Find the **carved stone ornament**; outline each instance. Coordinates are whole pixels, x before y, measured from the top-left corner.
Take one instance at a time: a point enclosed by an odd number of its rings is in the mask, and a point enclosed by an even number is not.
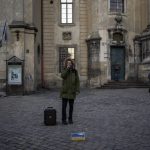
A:
[[[119,13],[118,13],[115,18],[115,20],[117,24],[121,24],[122,20],[122,15]]]
[[[63,40],[71,40],[72,38],[72,33],[70,32],[63,32],[62,34]]]

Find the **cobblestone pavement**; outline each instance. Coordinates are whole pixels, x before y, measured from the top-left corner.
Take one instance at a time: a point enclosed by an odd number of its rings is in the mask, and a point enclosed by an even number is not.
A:
[[[75,102],[74,111],[74,125],[61,125],[61,101],[59,98],[59,90],[44,91],[33,95],[24,96],[20,96],[0,97],[0,150],[150,150],[150,94],[148,93],[148,89],[133,89],[113,90],[91,89],[82,89],[80,94],[77,98]],[[45,126],[43,123],[43,110],[48,106],[53,106],[57,111],[57,120],[58,124],[55,126]],[[86,140],[82,142],[75,142],[71,141],[71,132],[86,132]]]

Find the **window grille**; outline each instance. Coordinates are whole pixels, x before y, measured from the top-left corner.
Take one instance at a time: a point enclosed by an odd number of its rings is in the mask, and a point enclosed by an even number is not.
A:
[[[149,48],[150,44],[150,40],[144,40],[142,43],[142,60],[143,60],[150,56],[150,46]]]
[[[110,12],[115,12],[124,13],[124,0],[110,0]]]
[[[64,67],[64,63],[65,59],[69,57],[73,60],[75,59],[75,49],[71,47],[60,47],[59,50],[59,72],[63,72],[62,71]]]

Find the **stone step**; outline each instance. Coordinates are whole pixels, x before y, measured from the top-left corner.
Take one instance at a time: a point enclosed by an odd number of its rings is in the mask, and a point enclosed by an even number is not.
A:
[[[133,88],[150,88],[147,86],[101,86],[103,87],[98,87],[96,88],[107,89],[120,89]]]
[[[96,87],[98,88],[105,89],[118,89],[133,88],[149,88],[150,86],[150,84],[149,83],[145,83],[137,81],[138,82],[132,81],[117,81],[119,82],[115,81],[109,81],[109,82],[100,87]]]

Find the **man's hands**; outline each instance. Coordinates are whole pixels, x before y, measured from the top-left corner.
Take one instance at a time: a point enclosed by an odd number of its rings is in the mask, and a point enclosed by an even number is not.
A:
[[[73,62],[69,61],[67,63],[67,68],[68,70],[72,69],[72,63]]]

